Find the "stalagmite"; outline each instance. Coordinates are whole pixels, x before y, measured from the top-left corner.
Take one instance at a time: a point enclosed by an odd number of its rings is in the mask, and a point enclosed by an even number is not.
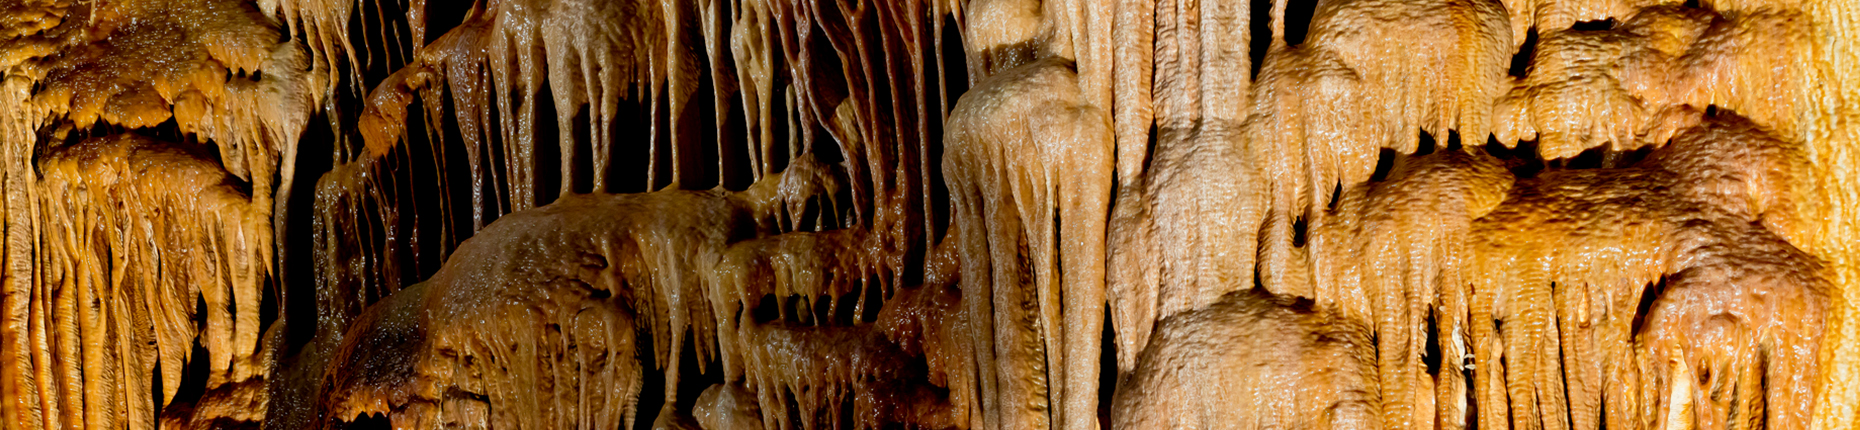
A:
[[[1114,428],[1249,429],[1289,428],[1334,429],[1380,429],[1372,334],[1368,328],[1336,313],[1312,309],[1311,302],[1273,296],[1257,289],[1227,294],[1209,307],[1173,315],[1159,324],[1150,344],[1115,396]]]

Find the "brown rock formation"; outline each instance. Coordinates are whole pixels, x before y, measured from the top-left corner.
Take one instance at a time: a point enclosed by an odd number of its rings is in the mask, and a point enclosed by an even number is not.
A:
[[[1270,428],[1343,429],[1379,429],[1378,401],[1371,336],[1369,329],[1335,313],[1312,309],[1310,302],[1274,296],[1259,290],[1232,292],[1206,308],[1174,315],[1159,323],[1152,344],[1140,356],[1136,370],[1127,376],[1114,399],[1114,428],[1261,429]]]
[[[1860,410],[1860,274],[1853,207],[1860,207],[1859,12],[1838,1],[1380,0],[1244,1],[1222,0],[485,0],[474,2],[307,0],[24,0],[0,4],[0,255],[0,420],[5,428],[235,427],[1096,428],[1844,428]]]

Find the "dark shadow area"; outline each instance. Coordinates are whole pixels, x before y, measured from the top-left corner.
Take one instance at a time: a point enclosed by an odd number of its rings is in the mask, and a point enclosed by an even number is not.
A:
[[[533,128],[531,129],[533,146],[530,159],[533,164],[535,206],[543,206],[554,202],[560,195],[563,181],[572,179],[564,176],[561,166],[562,155],[560,126],[558,122],[558,114],[553,97],[553,89],[548,79],[541,79],[542,85],[530,108],[535,112]]]
[[[641,389],[637,401],[636,416],[633,428],[637,430],[650,430],[659,414],[666,405],[666,380],[661,363],[657,363],[653,353],[657,340],[644,331],[640,331],[637,338],[641,340],[637,349],[643,370]],[[697,358],[693,339],[687,331],[686,342],[680,351],[677,399],[673,405],[676,411],[689,413],[704,389],[724,381],[720,361],[714,360],[704,361]]]
[[[1108,428],[1111,424],[1111,408],[1114,398],[1116,386],[1119,380],[1117,361],[1117,345],[1115,341],[1115,329],[1108,305],[1105,311],[1101,346],[1098,404],[1097,414],[1102,427]]]
[[[1526,179],[1535,177],[1546,168],[1546,164],[1538,156],[1538,146],[1536,141],[1520,141],[1515,148],[1509,148],[1497,141],[1495,137],[1488,135],[1486,143],[1483,148],[1487,153],[1497,158],[1519,179]]]
[[[377,414],[358,414],[353,420],[346,422],[340,422],[332,423],[331,429],[342,430],[389,430],[393,429],[391,421],[383,414],[375,413]]]
[[[1574,24],[1569,28],[1573,31],[1606,31],[1611,30],[1616,26],[1617,22],[1614,18],[1609,19],[1588,21],[1581,21]]]
[[[1284,20],[1285,41],[1288,46],[1299,46],[1305,42],[1317,8],[1319,0],[1288,0],[1286,7]]]
[[[1273,38],[1270,15],[1274,0],[1250,0],[1249,5],[1250,11],[1249,36],[1250,77],[1256,82],[1262,68]]]
[[[1521,78],[1526,76],[1529,70],[1529,66],[1539,40],[1539,33],[1537,27],[1531,27],[1528,32],[1525,39],[1518,50],[1512,57],[1508,71],[1509,75],[1516,78]]]
[[[424,13],[425,25],[425,37],[421,44],[429,44],[436,40],[445,33],[458,26],[476,8],[480,7],[483,2],[471,1],[426,1]]]
[[[298,142],[290,188],[278,192],[282,212],[274,215],[276,236],[279,242],[277,255],[279,271],[277,282],[282,293],[283,317],[288,322],[281,356],[292,356],[316,334],[318,316],[315,298],[317,269],[314,265],[314,210],[316,203],[315,191],[318,179],[332,168],[332,157],[336,136],[329,124],[328,111],[320,110],[310,120],[303,136]]]
[[[1402,154],[1392,149],[1386,148],[1381,148],[1378,153],[1377,164],[1369,182],[1381,182],[1386,180],[1393,168],[1398,157],[1404,156]]]

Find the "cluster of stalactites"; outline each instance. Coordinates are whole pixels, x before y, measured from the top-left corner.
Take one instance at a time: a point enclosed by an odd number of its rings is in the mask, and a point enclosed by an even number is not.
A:
[[[280,42],[274,21],[250,3],[233,0],[191,0],[183,3],[119,2],[64,9],[48,5],[32,14],[42,17],[31,29],[37,32],[14,39],[6,50],[8,79],[27,79],[34,84],[28,101],[36,107],[26,122],[53,126],[53,138],[101,125],[121,129],[155,128],[172,119],[178,131],[218,145],[221,165],[236,176],[254,184],[254,197],[267,205],[284,156],[294,145],[328,82],[307,70],[310,65],[303,47],[288,41]]]
[[[1254,83],[1246,84],[1243,71],[1197,69],[1212,54],[1181,61],[1170,56],[1197,39],[1194,26],[1221,25],[1204,11],[1163,3],[1156,11],[1202,18],[1202,22],[1157,14],[1155,157],[1133,187],[1120,188],[1111,226],[1111,299],[1120,350],[1120,371],[1131,372],[1156,320],[1204,306],[1225,291],[1245,288],[1254,269],[1267,290],[1313,298],[1377,329],[1386,427],[1455,425],[1464,413],[1466,381],[1453,371],[1433,379],[1421,359],[1431,317],[1447,361],[1467,361],[1472,351],[1497,339],[1463,325],[1476,297],[1460,285],[1473,278],[1490,281],[1499,275],[1470,265],[1474,221],[1506,200],[1512,179],[1505,166],[1482,154],[1488,131],[1507,145],[1534,138],[1543,159],[1567,158],[1610,142],[1609,152],[1661,145],[1707,117],[1688,139],[1735,143],[1669,156],[1689,162],[1661,170],[1686,175],[1675,192],[1730,208],[1782,238],[1801,239],[1794,206],[1808,192],[1804,161],[1773,136],[1796,136],[1792,101],[1800,72],[1761,64],[1786,64],[1806,54],[1806,20],[1786,8],[1736,7],[1719,15],[1708,9],[1669,7],[1630,8],[1581,21],[1619,16],[1624,22],[1609,30],[1571,30],[1567,3],[1522,14],[1497,2],[1394,3],[1358,1],[1320,3],[1304,43],[1292,47],[1275,38]],[[1225,81],[1239,80],[1252,101],[1245,125],[1222,124],[1196,99]],[[1680,268],[1610,269],[1570,261],[1561,270],[1596,271],[1571,282],[1617,282],[1639,288]],[[1534,364],[1554,347],[1505,355],[1535,374],[1511,376],[1513,406],[1528,388],[1561,385],[1565,375]],[[1507,33],[1507,10],[1514,25],[1536,13],[1542,35],[1523,78],[1505,79],[1508,60],[1525,41],[1527,25]],[[1398,156],[1387,183],[1370,182],[1382,149],[1403,153],[1441,150],[1449,155]],[[1512,283],[1481,288],[1488,302],[1548,288]],[[1578,425],[1599,418],[1591,386],[1580,401]],[[1601,245],[1573,242],[1543,248],[1573,258]],[[1764,159],[1744,168],[1699,160],[1695,153],[1723,154],[1716,160]],[[1751,118],[1753,122],[1700,115],[1707,105]],[[1644,212],[1651,203],[1624,204],[1604,211]],[[1536,313],[1557,316],[1546,295]],[[1699,138],[1729,129],[1755,129],[1724,137]],[[1417,147],[1417,135],[1438,140],[1433,148]],[[1603,342],[1626,349],[1628,334]],[[1483,373],[1499,354],[1478,358]],[[1480,405],[1507,404],[1486,394]],[[1309,224],[1309,234],[1295,232],[1298,220]],[[1571,380],[1594,380],[1586,369]],[[1384,259],[1381,264],[1342,264]],[[1787,288],[1814,288],[1812,281]]]
[[[290,177],[290,154],[327,82],[311,72],[302,46],[280,39],[276,22],[249,1],[193,0],[180,2],[28,3],[8,6],[6,40],[0,51],[9,114],[4,117],[8,208],[7,285],[9,357],[5,372],[15,385],[36,381],[38,388],[13,390],[20,402],[7,406],[12,423],[151,427],[160,409],[163,422],[178,425],[209,420],[258,421],[266,402],[263,377],[270,369],[260,345],[261,296],[272,284],[272,193],[280,176]],[[174,403],[183,383],[204,386],[202,398]],[[100,137],[123,129],[183,141],[161,144],[131,135]],[[87,293],[91,307],[54,308],[52,304],[77,300]],[[208,361],[206,373],[192,374],[187,363]],[[121,369],[120,374],[96,374],[97,369]],[[34,346],[31,332],[49,339]],[[206,356],[191,353],[198,342]],[[57,370],[46,359],[67,364]]]
[[[1098,358],[1103,324],[1106,223],[1114,171],[1112,136],[1104,111],[1092,107],[1083,90],[1084,79],[1063,61],[1048,57],[985,78],[957,104],[950,117],[942,169],[951,194],[951,230],[959,255],[965,317],[971,320],[975,373],[997,377],[980,379],[978,404],[965,406],[981,411],[969,425],[983,428],[1040,426],[1087,427],[1096,420]]]
[[[1230,291],[1247,288],[1256,269],[1265,288],[1281,294],[1309,294],[1309,256],[1293,244],[1297,222],[1319,223],[1335,191],[1366,182],[1375,171],[1379,149],[1411,153],[1419,150],[1424,132],[1447,144],[1451,132],[1482,136],[1490,128],[1492,101],[1504,92],[1504,70],[1511,46],[1503,7],[1495,1],[1425,2],[1339,1],[1319,4],[1305,41],[1293,47],[1284,39],[1282,3],[1274,7],[1272,42],[1253,82],[1244,39],[1228,44],[1222,36],[1247,33],[1249,16],[1240,8],[1167,4],[1157,6],[1153,94],[1119,89],[1118,134],[1121,143],[1144,115],[1125,112],[1126,95],[1155,106],[1155,156],[1139,177],[1126,172],[1143,160],[1130,161],[1119,147],[1119,182],[1134,185],[1120,188],[1111,228],[1112,306],[1120,344],[1120,368],[1129,371],[1154,322],[1174,313],[1203,307]]]
[[[1385,180],[1363,183],[1342,192],[1329,216],[1313,219],[1303,251],[1311,263],[1309,288],[1294,295],[1313,298],[1320,309],[1332,309],[1373,329],[1380,389],[1384,428],[1455,427],[1466,414],[1464,377],[1457,369],[1470,351],[1462,334],[1469,298],[1465,290],[1471,224],[1505,200],[1514,178],[1497,159],[1476,150],[1470,153],[1453,148],[1422,156],[1398,157]],[[1430,375],[1426,357],[1430,347],[1438,347],[1438,375]],[[1438,333],[1428,333],[1430,317]],[[1426,343],[1437,334],[1437,345]]]
[[[855,332],[870,332],[870,311],[896,292],[934,227],[930,205],[932,133],[947,107],[941,44],[946,1],[883,3],[847,10],[831,2],[493,2],[484,3],[459,26],[420,49],[408,67],[387,78],[367,99],[358,126],[365,148],[339,148],[339,167],[318,186],[318,261],[328,261],[319,313],[347,314],[397,287],[410,269],[398,262],[452,259],[449,243],[550,198],[612,187],[622,158],[613,133],[649,133],[646,187],[656,199],[680,200],[695,195],[732,195],[721,188],[700,194],[673,190],[709,182],[695,175],[700,154],[697,100],[701,85],[715,90],[716,124],[736,121],[727,105],[740,96],[747,138],[719,135],[717,154],[747,154],[755,184],[734,196],[727,212],[699,211],[724,223],[728,241],[702,242],[723,260],[686,262],[692,242],[655,243],[654,235],[681,235],[672,226],[619,224],[638,247],[626,284],[639,313],[638,326],[654,338],[656,362],[675,381],[679,350],[690,344],[701,361],[721,357],[731,381],[757,378],[737,337],[789,332],[746,317],[765,295],[799,302],[798,311],[780,316],[817,325],[792,330],[824,330],[843,324],[811,315],[851,313]],[[439,171],[462,171],[461,179],[405,178],[392,167],[414,164],[422,151],[431,154]],[[539,151],[535,130],[550,109],[557,114],[559,151]],[[844,169],[830,169],[813,160],[817,139],[837,142]],[[444,228],[442,243],[396,237],[410,225]],[[630,119],[634,104],[645,109],[645,129],[621,129]],[[436,182],[443,193],[428,196],[404,195],[407,188]],[[455,207],[468,204],[473,226],[452,225]],[[444,153],[465,150],[467,167],[447,166]],[[560,178],[539,178],[542,163],[561,162]],[[859,334],[877,352],[892,340]],[[413,148],[414,135],[424,122],[427,148]],[[560,180],[561,190],[537,190],[548,179]],[[458,188],[469,188],[470,203],[452,197]],[[438,198],[438,214],[416,202]],[[545,152],[561,153],[560,161],[535,158]],[[369,236],[390,239],[382,247],[366,242]],[[323,318],[340,327],[350,317]],[[725,146],[746,140],[746,151]],[[743,223],[758,226],[744,238]],[[836,53],[841,63],[821,62]]]
[[[188,406],[163,412],[162,422],[186,423],[199,418],[257,421],[265,406],[263,381],[269,369],[268,354],[259,350],[261,301],[270,277],[272,252],[269,208],[251,201],[243,184],[215,163],[180,144],[160,142],[133,135],[117,135],[89,140],[49,151],[37,163],[43,179],[37,184],[41,245],[36,262],[39,283],[30,294],[32,309],[21,321],[30,327],[20,333],[34,340],[35,355],[17,364],[32,377],[17,380],[14,393],[37,407],[33,414],[21,414],[19,425],[155,428],[157,407],[175,406],[177,389],[190,378],[205,378],[206,393]],[[191,362],[206,360],[205,375],[184,372]],[[193,353],[196,343],[206,351],[204,357]]]
[[[600,382],[638,392],[638,362],[606,362],[615,368],[590,369],[588,360],[555,354],[534,369],[501,373],[473,370],[485,363],[524,363],[538,360],[506,357],[504,351],[564,350],[588,352],[588,340],[558,336],[549,330],[569,331],[575,313],[602,315],[607,334],[638,331],[655,339],[650,353],[629,338],[606,339],[600,354],[614,360],[648,354],[667,376],[666,399],[677,399],[681,351],[691,347],[697,360],[725,362],[724,380],[760,399],[770,426],[788,425],[785,400],[794,400],[805,427],[835,425],[850,400],[855,423],[871,429],[900,418],[915,422],[953,422],[948,408],[906,394],[970,379],[954,379],[955,319],[945,316],[954,303],[945,287],[897,288],[864,254],[859,229],[782,233],[784,225],[831,205],[838,178],[831,169],[802,157],[780,175],[769,176],[741,192],[667,190],[643,194],[566,196],[551,205],[511,213],[462,244],[446,265],[434,277],[371,306],[352,324],[324,374],[336,382],[319,395],[318,407],[342,421],[361,415],[385,414],[396,423],[495,423],[526,419],[563,419],[562,423],[633,407],[633,394],[595,404],[574,395]],[[570,404],[558,417],[494,416],[483,411],[527,411],[517,405]],[[584,381],[566,391],[537,393],[514,389],[551,376],[553,381]],[[939,356],[927,374],[908,365],[914,356]],[[469,321],[525,325],[487,331]],[[762,310],[764,295],[795,305]],[[674,422],[683,411],[658,411],[659,421]],[[773,321],[754,317],[773,312]],[[572,379],[576,371],[593,377]]]
[[[1420,258],[1391,262],[1404,273],[1337,273],[1336,262],[1395,246],[1457,262],[1471,221],[1494,206],[1510,182],[1489,160],[1415,159],[1415,170],[1372,185],[1377,150],[1420,151],[1421,132],[1436,137],[1445,151],[1477,152],[1489,130],[1509,145],[1532,129],[1546,158],[1561,158],[1608,142],[1658,145],[1686,125],[1687,112],[1666,106],[1717,104],[1786,130],[1790,104],[1762,94],[1792,94],[1793,80],[1764,74],[1763,62],[1798,57],[1800,26],[1792,14],[1772,11],[1713,18],[1707,26],[1675,32],[1637,18],[1597,40],[1649,40],[1637,55],[1660,60],[1628,63],[1673,75],[1688,90],[1629,88],[1628,114],[1598,120],[1629,133],[1623,138],[1557,143],[1552,129],[1570,123],[1518,113],[1561,100],[1538,87],[1558,79],[1557,58],[1581,52],[1559,48],[1585,32],[1558,30],[1594,17],[1628,16],[1620,11],[1568,13],[1581,7],[1544,2],[1523,8],[1492,1],[1415,3],[1325,2],[1305,43],[1292,47],[1276,39],[1255,84],[1248,76],[1245,8],[1177,3],[1116,9],[1086,2],[937,2],[857,7],[830,3],[741,1],[691,4],[608,4],[495,2],[418,54],[416,62],[373,93],[362,129],[371,155],[387,154],[406,141],[410,105],[421,102],[432,140],[456,125],[471,160],[473,230],[499,215],[540,203],[536,165],[534,132],[544,97],[558,112],[563,195],[584,177],[605,185],[617,103],[639,102],[650,106],[652,160],[671,159],[669,168],[649,167],[649,189],[686,182],[698,130],[686,109],[706,81],[714,88],[719,125],[728,113],[720,107],[741,91],[753,174],[760,179],[779,170],[780,161],[812,153],[818,127],[839,144],[849,175],[856,230],[774,236],[740,243],[722,253],[719,276],[700,281],[716,324],[717,347],[731,381],[748,378],[751,351],[735,344],[777,333],[792,339],[873,339],[868,333],[807,337],[745,318],[765,294],[800,306],[778,306],[777,318],[819,324],[841,312],[843,298],[892,292],[901,266],[910,202],[930,199],[929,147],[927,99],[917,100],[919,146],[908,145],[910,124],[891,125],[878,94],[909,107],[910,83],[923,98],[926,82],[881,83],[904,69],[890,44],[871,41],[928,8],[937,33],[943,11],[956,8],[974,83],[1047,56],[1071,60],[1085,104],[1113,114],[1118,142],[1143,142],[1156,125],[1155,159],[1146,168],[1140,144],[1117,147],[1120,191],[1112,233],[1112,285],[1121,370],[1131,370],[1156,320],[1207,306],[1231,290],[1244,289],[1254,269],[1274,292],[1314,296],[1372,324],[1394,352],[1378,366],[1401,396],[1389,401],[1389,425],[1424,423],[1429,393],[1415,369],[1429,299],[1455,280],[1456,269]],[[1504,81],[1506,60],[1528,37],[1520,23],[1545,26],[1530,71],[1522,80]],[[1381,218],[1393,202],[1409,202],[1436,188],[1456,189],[1422,205],[1452,214],[1439,219]],[[924,76],[923,33],[901,33],[911,77]],[[1401,244],[1361,240],[1362,231],[1399,231],[1419,239]],[[777,377],[778,384],[730,388],[758,396],[807,384]],[[1294,224],[1302,218],[1312,226],[1311,246],[1294,246]],[[1425,41],[1419,55],[1389,56],[1387,45]],[[1104,68],[1112,45],[1120,57],[1155,67]],[[805,59],[836,54],[841,68],[829,69]],[[1117,31],[1101,26],[1107,10],[1119,10]],[[1743,46],[1778,39],[1781,49],[1759,50]],[[1274,31],[1282,37],[1283,5],[1275,5]],[[855,323],[865,323],[864,300],[852,305]],[[678,354],[660,342],[659,363]],[[1453,389],[1442,386],[1437,401],[1447,406]],[[1662,126],[1651,133],[1617,122]],[[574,122],[585,108],[587,135]],[[699,38],[709,61],[694,58]],[[1456,148],[1449,135],[1471,136]],[[1464,353],[1469,341],[1453,337]]]
[[[1498,141],[1511,147],[1522,140],[1536,141],[1538,154],[1545,159],[1571,158],[1587,149],[1603,146],[1613,152],[1663,144],[1688,123],[1695,110],[1708,106],[1735,111],[1785,136],[1798,136],[1794,96],[1805,78],[1801,69],[1777,66],[1801,59],[1809,49],[1807,17],[1791,9],[1767,8],[1741,13],[1675,6],[1655,6],[1621,16],[1623,22],[1605,30],[1543,29],[1525,75],[1497,103],[1493,130]]]
[[[478,263],[444,268],[435,277],[381,301],[356,318],[321,379],[326,386],[319,406],[328,426],[366,415],[386,414],[396,426],[418,427],[463,426],[492,427],[631,427],[643,376],[633,309],[617,291],[614,274],[623,263],[589,251],[613,244],[590,236],[558,237],[563,230],[525,228],[523,216],[514,225],[492,230],[460,247],[459,256]],[[505,248],[511,243],[523,243],[524,249]]]
[[[1656,412],[1675,408],[1669,395],[1675,381],[1659,377],[1671,364],[1637,362],[1635,358],[1675,351],[1648,351],[1649,336],[1699,336],[1707,325],[1671,326],[1635,325],[1644,302],[1666,303],[1690,296],[1715,297],[1716,304],[1674,304],[1663,309],[1671,321],[1693,321],[1721,318],[1737,330],[1794,332],[1793,337],[1724,339],[1735,344],[1674,344],[1667,347],[1691,356],[1697,350],[1723,347],[1797,352],[1817,350],[1827,303],[1826,276],[1818,261],[1789,245],[1805,162],[1798,144],[1772,137],[1768,130],[1733,114],[1704,115],[1702,124],[1682,130],[1665,146],[1630,168],[1552,171],[1519,183],[1511,198],[1473,225],[1471,332],[1479,366],[1476,393],[1481,405],[1506,405],[1510,408],[1481,408],[1480,423],[1506,422],[1506,417],[1542,417],[1541,426],[1585,428],[1651,425]],[[1776,382],[1738,396],[1768,398],[1770,427],[1803,428],[1811,403],[1785,399],[1792,390],[1810,390],[1799,381],[1813,379],[1820,366],[1779,353],[1774,362],[1756,363],[1706,360],[1728,376],[1762,374]],[[1683,288],[1674,285],[1673,278],[1714,264],[1699,253],[1757,262],[1732,275],[1713,275]],[[1699,419],[1712,420],[1710,409],[1697,409]],[[1797,364],[1783,370],[1771,367],[1786,360]],[[1753,313],[1753,307],[1775,313]]]

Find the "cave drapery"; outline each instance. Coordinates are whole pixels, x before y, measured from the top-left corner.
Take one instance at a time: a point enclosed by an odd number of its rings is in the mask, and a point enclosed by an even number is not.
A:
[[[310,0],[12,0],[0,5],[0,256],[0,428],[936,428],[1839,429],[1860,413],[1860,7],[1843,0],[487,0],[469,2]]]

